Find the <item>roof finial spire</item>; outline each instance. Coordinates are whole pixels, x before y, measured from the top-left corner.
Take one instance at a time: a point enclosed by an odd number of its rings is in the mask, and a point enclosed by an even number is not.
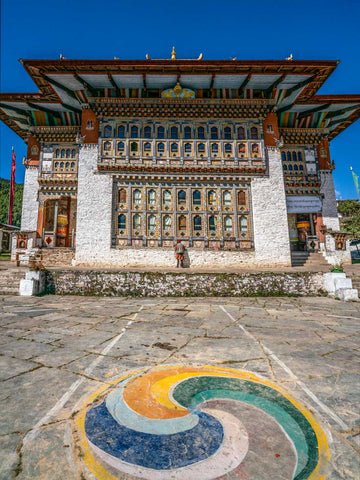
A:
[[[171,58],[172,60],[176,60],[176,54],[175,47],[173,46],[171,54]]]

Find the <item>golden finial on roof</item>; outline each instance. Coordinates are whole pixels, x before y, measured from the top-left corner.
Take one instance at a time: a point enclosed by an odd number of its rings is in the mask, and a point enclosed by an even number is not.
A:
[[[174,60],[176,59],[176,54],[175,47],[173,46],[171,54],[171,59]]]

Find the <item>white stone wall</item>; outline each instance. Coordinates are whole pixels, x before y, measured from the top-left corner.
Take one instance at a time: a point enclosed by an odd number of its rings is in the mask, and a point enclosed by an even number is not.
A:
[[[37,228],[38,214],[38,169],[37,167],[27,167],[25,173],[23,199],[22,207],[21,228],[22,231],[36,231]]]
[[[344,264],[351,264],[350,240],[346,240],[346,250],[336,250],[336,244],[334,236],[330,234],[326,234],[325,239],[322,250],[323,255],[329,264],[336,266]]]
[[[83,145],[79,154],[78,179],[77,218],[76,223],[76,251],[75,262],[94,265],[109,257],[111,244],[112,188],[112,178],[110,175],[98,174],[97,169],[98,146],[88,145]]]
[[[112,210],[112,193],[113,183],[111,175],[97,173],[97,166],[98,146],[84,145],[81,149],[79,157],[78,190],[76,235],[76,252],[74,265],[101,267],[171,267],[176,265],[173,248],[111,248]],[[252,181],[252,196],[255,242],[255,252],[218,251],[204,250],[192,248],[188,250],[190,266],[216,267],[221,268],[231,267],[248,268],[267,265],[274,266],[291,264],[285,195],[280,152],[274,150],[269,152],[270,172],[270,178],[256,179]]]
[[[268,148],[269,173],[269,177],[253,179],[251,185],[252,208],[253,214],[253,225],[256,263],[264,265],[291,265],[291,260],[288,223],[282,163],[279,149]]]
[[[150,267],[154,268],[161,267],[176,267],[176,262],[173,249],[167,248],[132,248],[110,249],[87,251],[85,255],[79,252],[77,247],[74,265],[79,266],[110,267]],[[254,252],[216,251],[209,251],[193,249],[188,249],[188,252],[190,267],[198,266],[222,268],[231,267],[248,268],[256,265],[256,260]]]
[[[332,171],[328,170],[323,170],[325,171],[320,171],[321,185],[321,190],[320,190],[323,195],[322,209],[323,223],[330,229],[335,231],[339,231],[340,229],[337,206],[334,183],[333,180]]]

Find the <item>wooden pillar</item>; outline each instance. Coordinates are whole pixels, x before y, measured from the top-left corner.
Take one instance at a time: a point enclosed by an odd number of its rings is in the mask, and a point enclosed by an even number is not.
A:
[[[37,237],[42,238],[43,234],[44,225],[45,221],[45,201],[43,200],[39,200],[38,218],[37,225]]]
[[[59,200],[57,199],[55,200],[54,217],[54,241],[53,246],[56,247],[57,245],[57,226],[58,208]]]
[[[315,234],[319,237],[319,241],[322,242],[326,241],[325,240],[325,237],[323,233],[322,233],[324,230],[324,225],[323,220],[322,213],[315,213],[317,214],[313,214],[313,219],[315,227]]]
[[[67,247],[71,246],[70,241],[69,235],[70,231],[69,232],[70,226],[70,216],[71,198],[69,197],[67,197],[67,228],[66,233],[65,246]]]

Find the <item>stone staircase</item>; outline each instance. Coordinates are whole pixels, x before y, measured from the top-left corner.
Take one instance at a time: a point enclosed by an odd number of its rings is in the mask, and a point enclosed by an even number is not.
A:
[[[25,274],[29,269],[25,267],[16,267],[14,263],[8,262],[1,262],[0,267],[0,295],[19,295],[19,290],[20,280],[25,278]]]
[[[44,248],[40,249],[39,254],[39,258],[37,259],[44,267],[59,266],[71,266],[73,260],[75,256],[75,250],[71,248],[66,248],[63,247],[59,248]]]
[[[292,267],[300,267],[307,268],[313,271],[317,269],[320,271],[328,271],[330,266],[324,257],[320,252],[302,252],[293,251],[291,254]]]

